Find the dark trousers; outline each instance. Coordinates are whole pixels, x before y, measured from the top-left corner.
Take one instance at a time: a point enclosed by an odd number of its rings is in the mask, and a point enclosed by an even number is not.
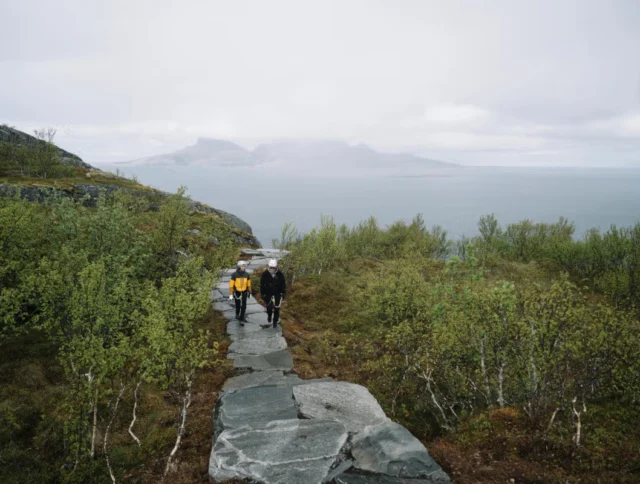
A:
[[[279,320],[280,312],[281,296],[282,295],[278,294],[273,297],[268,297],[266,303],[268,318],[271,320],[273,313],[273,324],[275,325]]]
[[[234,295],[236,314],[236,318],[243,319],[245,318],[246,305],[247,299],[248,291],[239,292],[234,290]]]

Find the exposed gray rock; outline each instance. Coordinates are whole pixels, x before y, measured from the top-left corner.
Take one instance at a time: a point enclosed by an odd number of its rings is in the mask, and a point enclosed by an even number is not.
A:
[[[201,232],[201,230],[197,229],[190,229],[192,230],[187,230],[186,233],[188,235],[192,235],[196,236],[200,234]]]
[[[311,384],[305,385],[294,388],[294,397],[302,415],[308,418],[321,419],[332,419],[342,422],[350,432],[358,432],[366,426],[387,421],[388,419],[377,401],[365,387],[347,382],[318,382]]]
[[[245,369],[250,369],[254,371],[269,370],[274,370],[291,371],[293,365],[293,361],[290,353],[286,350],[284,350],[262,355],[243,355],[232,358],[234,368]]]
[[[210,208],[224,219],[231,225],[237,227],[246,232],[252,235],[252,230],[249,224],[244,221],[236,216],[232,214],[218,209],[214,209],[210,207],[207,208]]]
[[[366,471],[397,477],[424,477],[429,476],[440,469],[439,465],[431,458],[423,444],[402,426],[391,421],[387,421],[376,425],[367,426],[352,439],[351,453],[354,459],[354,468]]]
[[[246,338],[237,340],[232,343],[229,348],[229,358],[234,358],[233,354],[240,355],[262,355],[285,349],[287,348],[287,344],[284,338],[279,335],[262,338]]]
[[[291,387],[266,386],[248,388],[231,393],[226,393],[219,399],[215,414],[216,432],[219,433],[225,430],[233,429],[245,426],[255,426],[278,420],[292,419],[297,417],[297,409],[293,400]]]
[[[218,481],[238,477],[266,484],[291,484],[300,483],[307,484],[322,483],[339,457],[340,450],[348,439],[347,430],[341,423],[334,421],[292,419],[274,422],[255,428],[244,427],[222,433],[215,442],[210,460],[209,475]]]

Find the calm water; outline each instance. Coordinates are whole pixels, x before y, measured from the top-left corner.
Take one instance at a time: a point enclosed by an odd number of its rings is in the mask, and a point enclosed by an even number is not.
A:
[[[413,178],[393,178],[380,175],[361,176],[340,179],[314,176],[306,178],[300,174],[290,173],[260,172],[250,168],[220,168],[212,169],[133,166],[121,170],[128,174],[135,174],[141,182],[168,191],[174,191],[181,185],[186,185],[193,198],[235,214],[249,223],[264,246],[270,246],[273,238],[278,237],[284,222],[293,221],[302,232],[319,225],[321,214],[332,215],[339,224],[354,225],[373,214],[383,226],[400,219],[409,220],[421,212],[428,226],[439,224],[454,238],[476,235],[478,219],[484,214],[494,213],[502,225],[527,218],[542,222],[553,222],[563,215],[575,223],[577,236],[592,227],[608,228],[612,224],[628,226],[640,221],[640,169],[625,169],[463,168],[441,172],[429,177]],[[103,166],[114,171],[113,166]]]

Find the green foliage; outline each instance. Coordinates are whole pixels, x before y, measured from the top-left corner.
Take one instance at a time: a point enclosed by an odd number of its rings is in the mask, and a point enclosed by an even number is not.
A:
[[[56,178],[72,176],[75,172],[72,167],[62,163],[56,147],[53,143],[56,133],[55,129],[35,130],[35,136],[40,142],[29,144],[22,143],[18,140],[4,141],[0,142],[0,172],[18,171],[22,176],[32,176],[42,178]]]
[[[640,251],[640,224],[623,230],[615,227],[604,233],[593,229],[581,240],[573,239],[574,226],[563,218],[553,224],[539,224],[527,220],[502,228],[492,214],[479,220],[479,236],[456,243],[455,248],[440,229],[427,230],[420,216],[409,224],[397,222],[383,231],[372,218],[351,229],[342,226],[335,232],[329,224],[295,238],[286,245],[292,252],[290,271],[305,288],[309,283],[319,288],[334,287],[334,293],[326,295],[316,291],[311,298],[298,296],[295,282],[292,291],[295,305],[322,306],[313,299],[324,298],[337,304],[328,318],[309,315],[315,322],[304,322],[311,328],[322,327],[324,334],[308,351],[317,351],[334,371],[366,384],[391,415],[420,436],[432,436],[459,428],[468,434],[479,433],[464,422],[480,422],[493,412],[519,416],[519,426],[527,431],[526,439],[548,453],[550,439],[563,457],[574,463],[588,457],[593,468],[613,470],[623,464],[617,456],[596,446],[616,440],[607,427],[606,409],[623,413],[622,419],[630,419],[640,398],[640,323],[637,310]],[[620,451],[630,456],[629,448],[639,448],[639,438]],[[322,272],[313,265],[328,252]],[[318,250],[335,239],[336,251]],[[306,317],[301,308],[296,317]],[[348,291],[346,300],[339,291]]]
[[[123,442],[129,442],[131,452],[138,447],[119,419],[132,420],[121,412],[143,396],[144,388],[166,389],[179,409],[176,426],[179,436],[185,432],[195,370],[209,365],[218,345],[210,346],[208,333],[197,329],[209,309],[212,272],[217,272],[235,249],[228,241],[228,229],[213,222],[203,230],[203,237],[216,232],[220,243],[216,246],[187,238],[184,233],[192,222],[182,189],[155,213],[139,211],[128,194],[100,195],[96,208],[88,208],[67,198],[54,196],[41,206],[17,199],[0,199],[0,344],[4,350],[20,346],[24,338],[38,336],[38,343],[31,343],[34,350],[45,342],[49,364],[55,367],[60,391],[47,397],[46,406],[31,403],[36,394],[25,397],[20,405],[12,393],[0,392],[0,443],[10,451],[1,453],[2,466],[8,457],[29,469],[13,472],[19,482],[28,472],[37,482],[96,482],[122,478],[130,452],[122,453]],[[170,442],[152,437],[148,444],[141,435],[141,448],[157,454],[156,444],[165,447]],[[40,467],[26,458],[34,449],[48,462]],[[111,452],[110,443],[117,433],[119,452]],[[22,388],[17,382],[10,380],[11,388]]]

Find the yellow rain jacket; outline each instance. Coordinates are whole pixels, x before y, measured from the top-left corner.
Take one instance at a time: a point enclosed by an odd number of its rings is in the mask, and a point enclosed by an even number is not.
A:
[[[234,290],[238,292],[243,292],[247,290],[251,293],[251,283],[250,276],[247,272],[243,270],[237,269],[232,275],[229,284],[230,290],[230,294],[233,296]]]

